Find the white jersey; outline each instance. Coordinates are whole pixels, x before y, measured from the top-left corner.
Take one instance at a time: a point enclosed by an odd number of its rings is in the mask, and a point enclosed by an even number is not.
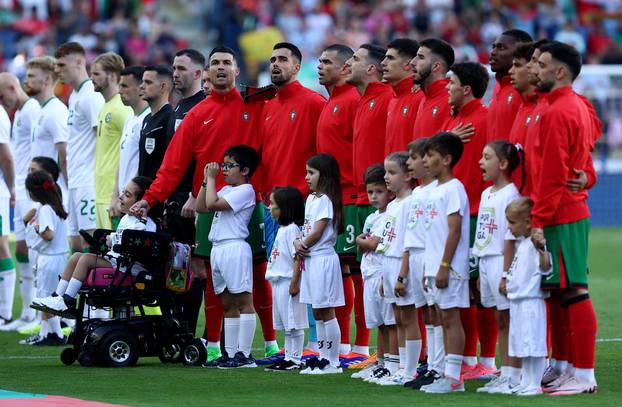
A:
[[[40,112],[40,106],[36,99],[29,98],[20,109],[16,110],[11,129],[11,145],[15,166],[15,187],[17,199],[27,199],[28,197],[25,186],[25,181],[28,174],[28,168],[32,157],[31,152],[31,138],[32,130],[38,119]]]
[[[255,206],[255,192],[251,184],[243,184],[238,186],[232,186],[228,185],[222,188],[217,194],[220,199],[224,199],[230,206],[232,210],[218,211],[215,212],[208,238],[215,245],[220,243],[224,243],[228,240],[238,239],[246,239],[248,236],[248,224]]]
[[[332,202],[328,196],[324,194],[320,196],[315,193],[311,193],[307,198],[305,206],[305,214],[304,223],[302,227],[302,232],[304,239],[312,232],[316,222],[324,219],[328,220],[321,237],[314,245],[310,247],[310,255],[325,255],[335,253],[334,246],[336,242],[337,234],[334,228],[333,221],[334,214]]]
[[[360,269],[363,277],[366,278],[372,277],[378,273],[382,272],[382,262],[383,254],[376,251],[371,250],[363,253],[360,265]],[[367,238],[374,236],[375,237],[381,238],[385,223],[386,217],[386,211],[381,213],[377,210],[366,218],[362,232],[365,236]]]
[[[94,129],[98,126],[98,115],[105,102],[101,93],[95,92],[93,82],[89,78],[71,93],[69,100],[68,131],[67,164],[68,185],[69,189],[94,185],[95,150],[96,142],[96,133]]]
[[[148,106],[138,115],[131,115],[126,121],[123,128],[120,143],[120,148],[118,176],[119,194],[131,179],[137,175],[139,159],[139,147],[140,133],[144,119],[151,111]]]
[[[386,209],[386,214],[381,239],[376,250],[377,252],[381,253],[385,256],[397,258],[403,257],[404,247],[404,240],[407,221],[408,223],[408,211],[410,207],[411,194],[406,197],[401,199],[395,199],[389,203]]]
[[[542,276],[552,274],[552,259],[549,252],[549,256],[551,267],[547,270],[541,270],[539,263],[539,254],[530,237],[522,237],[517,240],[516,254],[508,271],[507,282],[506,286],[508,299],[513,300],[532,298],[547,298],[549,294],[541,290],[541,286]]]
[[[155,232],[156,230],[156,226],[153,220],[148,217],[142,219],[132,215],[126,214],[120,220],[115,232],[110,234],[111,246],[112,247],[117,244],[121,244],[122,238],[122,233],[126,230],[133,230]],[[110,250],[107,254],[112,257],[117,257],[120,255],[112,250]]]
[[[515,240],[507,228],[507,222],[505,210],[509,203],[518,198],[520,195],[514,183],[510,182],[509,184],[499,190],[493,191],[493,186],[489,187],[482,192],[478,214],[473,249],[473,254],[478,257],[502,255],[504,250],[504,240]]]
[[[431,189],[425,208],[425,225],[426,233],[424,263],[424,276],[429,277],[435,277],[437,273],[441,263],[449,233],[448,220],[449,215],[457,213],[462,217],[460,239],[452,260],[451,265],[453,272],[450,276],[468,279],[469,275],[469,204],[467,195],[463,185],[459,180],[455,178]]]
[[[44,205],[37,209],[35,216],[31,219],[26,228],[26,240],[28,247],[41,255],[59,255],[67,253],[69,249],[68,243],[67,224],[66,220],[60,218],[49,205]],[[45,232],[46,228],[54,232],[54,236],[52,240],[48,241],[40,237],[41,233]]]
[[[428,184],[417,186],[412,192],[405,235],[404,242],[404,249],[412,249],[416,248],[421,249],[425,248],[425,234],[424,219],[425,204],[428,198],[429,192],[437,186],[437,179]]]
[[[56,143],[66,143],[68,140],[68,127],[67,125],[69,112],[66,106],[57,97],[52,97],[41,105],[40,113],[37,122],[33,128],[31,139],[31,151],[32,157],[42,156],[49,157],[56,160],[57,156]]]
[[[7,113],[4,108],[0,105],[0,144],[4,144],[10,147],[10,131],[11,125],[9,117]],[[0,165],[0,198],[6,198],[10,197],[10,192],[9,187],[6,183],[3,172],[2,173],[2,168]]]
[[[265,276],[267,280],[275,281],[281,278],[293,279],[294,257],[295,252],[293,244],[295,239],[301,236],[300,227],[294,223],[284,226],[280,226],[277,232],[273,246],[268,261],[267,270]]]

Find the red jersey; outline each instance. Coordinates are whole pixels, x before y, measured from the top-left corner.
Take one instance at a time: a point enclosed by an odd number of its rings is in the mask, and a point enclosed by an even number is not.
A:
[[[317,153],[325,152],[335,157],[339,164],[341,179],[343,205],[351,205],[356,203],[357,196],[353,181],[352,155],[353,143],[353,126],[354,118],[360,97],[356,87],[348,84],[333,87],[330,97],[319,118],[317,126]]]
[[[225,150],[234,145],[241,144],[250,145],[258,151],[260,147],[259,138],[254,136],[255,130],[260,124],[262,111],[264,103],[253,103],[245,104],[237,88],[225,93],[213,92],[189,111],[175,133],[166,151],[162,164],[158,170],[155,179],[143,197],[151,207],[158,203],[163,202],[174,192],[192,160],[197,160],[193,180],[193,194],[197,196],[204,176],[204,166],[210,162],[222,162]],[[220,173],[216,182],[217,190],[225,185],[223,177]]]
[[[384,162],[384,147],[388,105],[393,96],[393,91],[389,85],[378,82],[371,82],[367,87],[359,102],[354,120],[353,157],[354,184],[357,191],[357,205],[365,205],[369,204],[363,178],[366,169],[373,164]]]
[[[441,79],[429,85],[428,88],[423,90],[425,97],[419,106],[413,130],[414,139],[426,137],[430,137],[441,131],[445,130],[445,125],[450,117],[450,109],[448,92],[446,88],[450,79]]]
[[[545,93],[539,93],[535,108],[532,112],[532,118],[527,129],[524,147],[525,157],[525,186],[521,194],[531,197],[535,201],[535,197],[533,189],[535,185],[536,175],[540,165],[541,159],[536,148],[539,142],[541,120],[542,116],[548,107],[548,100]]]
[[[479,161],[482,156],[482,152],[487,142],[486,131],[487,133],[487,123],[488,109],[482,103],[482,99],[475,99],[465,104],[460,110],[452,109],[451,117],[447,122],[445,128],[448,131],[454,128],[460,123],[469,123],[473,125],[475,132],[468,143],[463,144],[464,148],[463,153],[459,161],[455,166],[453,170],[454,175],[461,181],[465,188],[469,199],[470,215],[476,216],[478,212],[482,192],[485,188],[482,172],[479,166]]]
[[[487,132],[488,136],[488,141],[499,140],[510,140],[510,132],[518,110],[522,102],[521,96],[516,89],[512,86],[510,76],[507,75],[500,78],[497,77],[497,82],[495,86],[489,107],[488,126]]]
[[[262,184],[261,190],[264,201],[275,186],[293,186],[299,189],[305,197],[308,193],[308,189],[305,179],[306,170],[305,163],[312,156],[316,154],[316,136],[318,120],[327,100],[321,95],[301,85],[298,80],[278,90],[277,96],[266,103],[263,114],[262,138],[263,140],[261,168]]]
[[[393,152],[407,150],[408,143],[413,140],[413,131],[415,120],[419,106],[425,97],[423,92],[412,82],[412,77],[408,77],[396,84],[393,88],[395,95],[389,103],[387,115],[386,133],[384,154],[387,156]]]
[[[530,126],[534,121],[534,112],[539,97],[537,93],[526,95],[522,95],[522,102],[517,113],[510,132],[509,142],[516,145],[520,145],[524,152],[526,147],[527,133]],[[514,171],[511,178],[515,185],[519,189],[523,186],[521,193],[528,196],[532,190],[531,179],[523,175],[524,170],[528,168],[526,161],[529,159],[525,153],[525,159]]]
[[[576,193],[570,191],[567,187],[567,179],[576,177],[572,170],[587,168],[590,164],[590,155],[593,142],[593,130],[592,119],[585,103],[573,92],[571,85],[551,91],[546,97],[550,105],[540,118],[540,136],[536,143],[536,155],[543,158],[538,164],[534,185],[535,203],[532,213],[532,220],[534,227],[538,227],[575,222],[590,217],[590,212],[587,203],[587,190]]]

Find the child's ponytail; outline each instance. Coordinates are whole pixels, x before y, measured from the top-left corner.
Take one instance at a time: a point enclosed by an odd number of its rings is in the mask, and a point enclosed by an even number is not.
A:
[[[62,197],[59,185],[54,180],[48,172],[42,170],[30,173],[27,177],[25,182],[26,188],[33,200],[42,204],[50,206],[61,219],[66,219],[68,215],[63,206],[62,201]]]
[[[487,145],[494,150],[499,160],[505,160],[508,162],[507,173],[509,177],[520,165],[521,169],[521,183],[519,189],[521,193],[524,186],[526,176],[524,162],[525,164],[525,155],[524,150],[520,144],[515,145],[504,140],[495,140]]]
[[[338,234],[343,233],[342,197],[340,172],[338,163],[334,157],[325,153],[321,153],[310,158],[306,164],[319,172],[318,191],[327,195],[331,201],[333,206],[333,225]]]

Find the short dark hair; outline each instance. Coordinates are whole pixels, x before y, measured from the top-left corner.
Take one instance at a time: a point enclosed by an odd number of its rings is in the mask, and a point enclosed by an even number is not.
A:
[[[379,46],[373,44],[365,43],[358,48],[366,49],[368,51],[367,62],[375,66],[378,74],[378,79],[381,79],[382,75],[382,70],[381,63],[384,58],[386,53],[386,49]]]
[[[59,46],[56,50],[54,54],[55,58],[61,58],[72,54],[76,54],[84,56],[86,55],[85,49],[77,42],[68,42]]]
[[[52,177],[55,182],[58,180],[60,173],[60,168],[56,161],[50,157],[44,156],[37,156],[33,158],[32,157],[32,161],[40,165],[41,169],[49,173]]]
[[[134,82],[140,83],[142,80],[143,74],[145,70],[146,69],[142,66],[132,66],[122,70],[120,76],[132,76],[132,78],[136,81]]]
[[[352,49],[346,45],[342,44],[332,44],[325,48],[323,52],[336,52],[338,59],[343,63],[350,59],[354,53]]]
[[[214,47],[210,52],[208,56],[208,62],[215,53],[226,53],[232,55],[235,62],[237,63],[237,56],[234,50],[229,47],[223,45],[219,45],[219,46]]]
[[[448,70],[454,64],[455,58],[454,50],[450,44],[443,40],[435,38],[428,38],[423,40],[419,44],[419,46],[428,48],[432,53],[443,60]]]
[[[204,67],[206,62],[205,59],[204,55],[200,52],[198,50],[189,48],[178,50],[175,55],[176,57],[183,56],[187,56],[192,62],[201,66],[202,67]]]
[[[385,174],[385,170],[383,164],[373,164],[367,168],[365,172],[363,177],[365,185],[376,184],[381,184],[385,185],[386,183],[384,179]]]
[[[249,172],[248,177],[250,178],[253,174],[257,168],[259,164],[260,158],[256,150],[248,145],[235,145],[230,147],[225,151],[224,155],[229,157],[236,161],[236,163],[240,165],[240,171],[244,168],[248,168]]]
[[[425,137],[424,137],[411,141],[408,145],[408,150],[411,155],[414,153],[422,157],[425,153],[425,146],[429,138]]]
[[[419,47],[419,43],[415,40],[407,38],[398,38],[393,40],[387,45],[387,49],[395,49],[401,57],[410,59],[414,58],[417,54]]]
[[[54,211],[59,218],[66,219],[68,215],[63,206],[62,199],[62,192],[58,183],[54,181],[51,174],[44,170],[39,170],[28,174],[25,181],[25,187],[33,201],[46,205],[49,205]]]
[[[530,42],[526,43],[522,43],[517,46],[513,54],[513,58],[518,59],[524,59],[528,61],[532,58],[534,50],[535,50],[534,43]]]
[[[279,225],[286,226],[294,222],[297,226],[302,226],[304,222],[305,206],[304,198],[298,188],[287,186],[285,187],[275,187],[272,192],[273,199],[280,209],[280,215],[278,221]]]
[[[553,41],[548,44],[540,48],[542,53],[550,53],[553,59],[567,66],[571,72],[573,81],[578,77],[581,71],[582,64],[582,60],[581,56],[575,47],[567,44],[556,41]]]
[[[408,173],[409,171],[407,163],[408,157],[409,159],[409,154],[405,151],[399,151],[389,154],[385,159],[385,161],[391,161],[397,163],[400,168],[403,172]]]
[[[287,42],[280,42],[276,44],[275,44],[273,48],[273,50],[282,49],[286,49],[290,50],[293,56],[298,59],[298,62],[301,63],[302,61],[302,54],[299,48],[295,45],[291,43]]]
[[[136,194],[136,199],[137,201],[142,199],[145,193],[149,188],[151,185],[153,181],[151,178],[144,176],[137,176],[133,178],[132,177],[131,182],[135,183],[139,188],[139,190]]]
[[[531,42],[533,41],[531,35],[524,31],[519,29],[511,29],[504,31],[501,35],[506,36],[513,38],[515,41],[520,43]]]
[[[443,157],[450,155],[452,158],[450,166],[453,168],[459,161],[463,153],[464,148],[461,138],[450,132],[440,132],[429,138],[429,139],[425,145],[425,152],[426,154],[432,151],[436,151]]]
[[[160,79],[163,79],[172,80],[172,76],[173,74],[170,68],[164,65],[159,64],[161,65],[149,65],[144,68],[144,72],[150,71],[154,71]]]
[[[481,64],[477,62],[466,62],[462,63],[458,63],[453,65],[451,69],[454,75],[456,75],[460,81],[461,86],[470,86],[474,97],[478,99],[483,97],[487,88],[489,80],[489,75],[487,69]]]
[[[548,45],[552,41],[548,39],[540,39],[540,40],[533,42],[533,46],[534,50],[537,49],[541,50],[542,47]]]

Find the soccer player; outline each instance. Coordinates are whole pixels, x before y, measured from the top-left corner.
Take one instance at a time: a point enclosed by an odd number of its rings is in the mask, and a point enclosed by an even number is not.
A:
[[[489,107],[490,113],[488,120],[488,132],[487,130],[488,141],[500,139],[507,140],[510,138],[510,132],[517,112],[522,102],[519,92],[512,86],[509,71],[512,66],[514,52],[519,44],[533,41],[529,34],[521,30],[516,29],[512,29],[504,32],[493,42],[490,57],[490,68],[494,72],[497,81]]]
[[[32,309],[28,310],[30,302],[34,295],[34,274],[28,255],[23,217],[35,205],[30,199],[25,187],[25,182],[31,157],[31,144],[30,140],[32,129],[37,121],[40,113],[40,104],[34,99],[29,98],[22,88],[17,77],[9,73],[0,73],[0,104],[8,111],[15,111],[11,128],[11,144],[12,154],[15,159],[15,191],[16,197],[13,218],[16,241],[16,258],[19,264],[20,274],[20,292],[22,296],[22,309],[20,318],[8,325],[5,329],[17,329],[34,320],[35,314]]]
[[[354,232],[356,225],[356,190],[353,183],[352,162],[353,120],[360,96],[355,87],[345,82],[350,73],[345,64],[353,55],[353,51],[347,46],[340,44],[333,44],[325,49],[319,58],[318,71],[320,84],[326,87],[330,97],[319,118],[317,130],[317,151],[328,153],[337,159],[340,168],[344,223],[344,233],[337,236],[336,251],[340,258],[344,288],[345,306],[336,308],[337,318],[340,326],[342,343],[340,353],[346,355],[350,353],[350,319],[353,307],[355,308],[356,338],[353,352],[357,354],[369,355],[369,331],[365,325],[363,307],[363,284],[362,277],[356,265],[356,244]]]
[[[413,66],[409,63],[417,54],[419,46],[417,41],[406,38],[398,38],[388,44],[385,57],[381,63],[384,82],[390,83],[395,94],[388,106],[384,153],[386,157],[391,153],[405,150],[408,144],[413,138],[413,129],[418,109],[425,96],[418,86],[413,84]]]
[[[574,168],[589,168],[591,148],[594,142],[592,119],[586,104],[572,91],[572,84],[581,71],[581,56],[573,47],[557,42],[553,42],[542,47],[538,62],[538,87],[541,92],[549,92],[547,96],[549,106],[541,117],[539,143],[536,147],[537,157],[543,157],[534,163],[537,170],[534,181],[535,203],[532,213],[532,238],[537,246],[545,238],[549,249],[553,256],[553,274],[542,281],[543,288],[549,289],[561,304],[560,317],[567,318],[569,335],[565,338],[571,350],[573,369],[562,373],[557,365],[559,378],[545,386],[545,391],[551,394],[563,395],[595,392],[594,359],[597,323],[593,305],[589,297],[587,277],[587,249],[589,226],[589,211],[586,191],[572,192],[566,186]],[[558,336],[563,333],[554,324],[551,335]]]
[[[123,126],[132,113],[131,109],[123,104],[119,92],[120,73],[125,67],[123,60],[117,53],[109,52],[100,55],[95,58],[91,68],[91,77],[96,92],[101,93],[104,98],[105,102],[98,115],[97,141],[95,151],[95,204],[96,224],[97,228],[112,229],[111,208],[110,204],[113,197],[118,195],[114,187],[115,178],[110,176],[118,171],[119,161],[119,147]]]
[[[204,174],[203,169],[207,163],[220,161],[228,147],[238,144],[252,145],[257,151],[260,145],[254,133],[261,119],[263,103],[245,103],[235,85],[239,70],[235,53],[227,47],[219,46],[211,51],[208,60],[210,79],[214,86],[214,91],[187,114],[175,133],[167,150],[161,166],[153,183],[144,196],[132,209],[136,213],[163,202],[174,192],[192,160],[197,160],[193,180],[193,195],[198,194]],[[221,302],[214,292],[211,273],[207,273],[205,306],[208,353],[208,363],[216,360],[221,356],[220,341],[223,313]],[[207,239],[213,214],[198,214],[195,254],[209,258],[211,247]],[[216,189],[225,185],[222,177],[216,177]]]
[[[139,158],[138,175],[154,179],[161,165],[169,143],[170,128],[174,125],[174,111],[168,101],[172,86],[172,72],[168,67],[161,65],[153,65],[145,67],[139,93],[143,100],[147,102],[151,111],[144,119],[140,135],[139,148]]]
[[[410,61],[414,73],[413,82],[421,87],[425,95],[425,99],[421,103],[418,110],[413,131],[414,138],[429,137],[443,130],[444,126],[450,115],[450,106],[448,102],[446,87],[449,81],[446,77],[447,73],[454,62],[454,50],[446,41],[434,38],[428,38],[420,42],[416,57]]]
[[[0,106],[0,327],[11,323],[12,319],[15,280],[16,276],[14,265],[8,245],[10,207],[15,205],[14,163],[9,144],[10,140],[10,129],[11,125],[9,117],[4,108]]]
[[[55,71],[61,83],[67,84],[73,88],[68,105],[69,111],[67,123],[68,131],[67,158],[68,200],[68,231],[72,251],[82,251],[86,244],[79,235],[79,230],[83,229],[89,232],[95,228],[95,150],[98,121],[98,115],[104,103],[104,99],[102,95],[95,91],[93,83],[89,78],[86,69],[86,54],[84,48],[76,42],[70,42],[61,45],[55,52],[56,64]]]

